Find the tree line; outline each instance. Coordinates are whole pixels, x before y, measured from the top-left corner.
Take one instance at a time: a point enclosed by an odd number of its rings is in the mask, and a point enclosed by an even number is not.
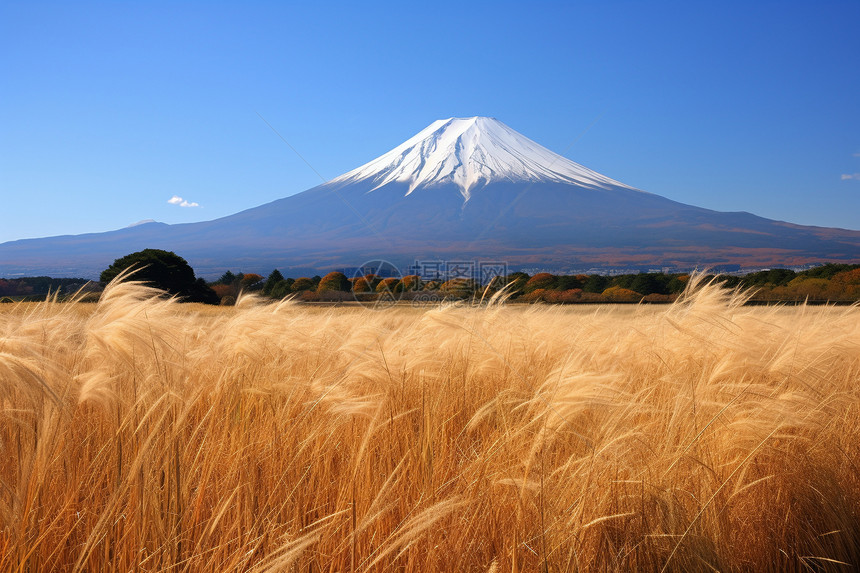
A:
[[[214,288],[225,296],[234,297],[241,291],[257,292],[277,299],[292,295],[304,301],[323,301],[346,300],[348,295],[363,298],[394,296],[399,299],[419,298],[417,293],[433,293],[439,298],[465,299],[494,293],[504,287],[512,300],[526,302],[571,303],[629,302],[672,302],[684,291],[691,275],[683,273],[640,273],[609,276],[592,274],[560,275],[544,272],[532,275],[522,272],[514,272],[482,284],[472,279],[456,278],[445,281],[423,279],[417,275],[408,275],[401,278],[383,277],[371,274],[350,278],[341,272],[331,272],[324,276],[285,278],[279,270],[273,270],[265,280],[260,274],[245,275],[228,272],[216,282]],[[743,276],[706,275],[705,280],[717,279],[728,288],[752,289],[754,301],[770,302],[811,300],[815,301],[851,302],[860,300],[860,265],[828,264],[799,272],[788,269],[775,269],[750,273]]]
[[[36,277],[0,278],[0,300],[12,301],[13,297],[17,299],[33,297],[43,300],[49,294],[56,294],[60,296],[72,295],[80,290],[87,292],[97,292],[101,290],[99,284],[84,278],[56,278],[45,276],[34,276]]]
[[[339,271],[311,277],[285,277],[277,268],[264,278],[261,274],[227,271],[217,280],[209,282],[197,277],[186,260],[172,252],[155,249],[147,249],[118,259],[100,275],[100,284],[81,279],[55,279],[48,277],[28,277],[13,279],[0,279],[0,300],[43,299],[49,293],[69,295],[81,289],[97,292],[120,273],[131,267],[138,269],[131,278],[157,287],[186,301],[228,305],[234,304],[242,291],[280,300],[290,295],[304,302],[362,300],[373,300],[381,298],[432,300],[469,299],[491,295],[504,288],[510,300],[526,302],[569,303],[660,303],[674,301],[686,287],[690,275],[681,273],[639,273],[610,276],[593,274],[559,275],[543,272],[530,275],[524,272],[516,272],[481,283],[473,279],[425,280],[419,276],[385,277],[372,274],[350,277]],[[860,300],[860,264],[831,264],[800,271],[778,268],[736,276],[721,275],[715,278],[729,288],[753,289],[752,301],[764,302],[816,301],[851,302]]]

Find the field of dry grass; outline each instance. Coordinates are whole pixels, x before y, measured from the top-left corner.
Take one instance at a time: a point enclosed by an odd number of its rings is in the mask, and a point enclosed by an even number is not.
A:
[[[860,566],[860,307],[741,307],[742,297],[705,286],[669,307],[569,307],[395,308],[383,311],[264,304],[249,297],[230,310],[177,305],[138,285],[112,285],[99,304],[2,305],[0,319],[0,571],[713,571],[849,571]]]

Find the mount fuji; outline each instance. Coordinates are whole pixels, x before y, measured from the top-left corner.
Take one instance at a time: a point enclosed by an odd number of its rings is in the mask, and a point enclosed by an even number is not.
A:
[[[212,221],[172,225],[150,222],[112,232],[14,241],[0,244],[0,276],[45,274],[94,277],[118,257],[145,248],[159,248],[180,253],[203,276],[216,276],[228,268],[265,273],[275,267],[292,274],[355,267],[366,261],[384,259],[404,269],[417,260],[503,261],[512,269],[524,267],[551,269],[595,268],[701,267],[798,265],[830,261],[853,262],[860,260],[860,231],[806,226],[771,220],[743,212],[719,212],[680,203],[623,184],[554,153],[491,117],[440,119],[390,151],[360,167],[307,191]]]

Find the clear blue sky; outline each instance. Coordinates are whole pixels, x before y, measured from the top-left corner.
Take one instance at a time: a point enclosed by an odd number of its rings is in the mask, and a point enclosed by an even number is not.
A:
[[[619,181],[680,201],[719,210],[745,211],[792,222],[860,229],[860,2],[702,2],[460,3],[360,3],[6,2],[0,4],[0,240],[110,230],[147,218],[172,223],[214,219],[318,185],[319,177],[259,119],[258,112],[325,178],[335,177],[387,151],[437,119],[455,116],[490,115],[551,149]],[[198,208],[167,203],[175,195]]]

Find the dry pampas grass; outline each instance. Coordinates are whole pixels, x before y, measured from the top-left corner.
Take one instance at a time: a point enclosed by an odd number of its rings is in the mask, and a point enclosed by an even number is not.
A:
[[[694,281],[683,299],[669,307],[507,307],[498,300],[480,307],[315,308],[243,297],[235,308],[214,310],[179,303],[135,282],[111,284],[97,305],[45,303],[5,307],[0,313],[0,565],[3,571],[786,571],[842,571],[860,568],[860,307],[743,307],[744,295]]]

